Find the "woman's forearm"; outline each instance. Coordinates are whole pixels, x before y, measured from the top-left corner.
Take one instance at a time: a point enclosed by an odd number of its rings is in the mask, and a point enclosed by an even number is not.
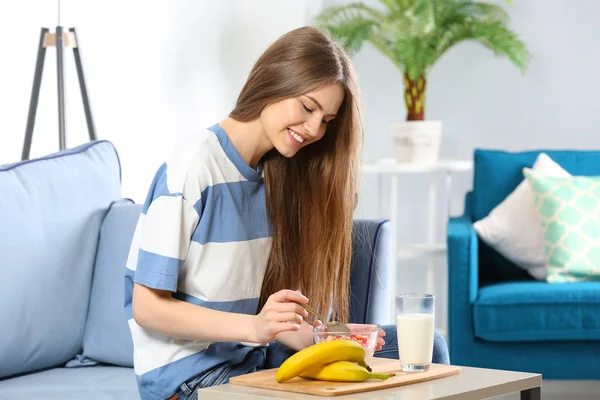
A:
[[[293,349],[298,351],[303,349],[313,344],[314,344],[313,333],[313,326],[305,321],[304,320],[299,330],[294,332],[283,332],[278,335],[276,339],[279,342]]]
[[[169,292],[155,290],[136,283],[134,287],[132,308],[134,317],[139,326],[159,332],[167,336],[191,340],[229,342],[255,342],[254,322],[255,316],[244,314],[231,313],[214,310],[172,298]]]

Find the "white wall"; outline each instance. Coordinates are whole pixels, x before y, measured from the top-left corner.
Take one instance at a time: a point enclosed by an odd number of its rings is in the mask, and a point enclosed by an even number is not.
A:
[[[184,0],[61,0],[61,25],[66,29],[73,27],[77,29],[88,90],[98,138],[113,141],[120,155],[123,171],[123,195],[142,203],[154,173],[167,154],[184,136],[221,120],[230,111],[252,65],[261,52],[281,34],[302,25],[321,5],[321,1],[227,0],[212,1]],[[0,165],[20,160],[33,79],[40,27],[49,27],[53,33],[57,24],[57,2],[45,0],[0,0],[0,48],[2,52],[0,67]],[[55,48],[48,47],[32,147],[31,158],[58,151],[58,123]],[[66,104],[66,120],[67,148],[88,141],[87,132],[72,51],[64,49]]]

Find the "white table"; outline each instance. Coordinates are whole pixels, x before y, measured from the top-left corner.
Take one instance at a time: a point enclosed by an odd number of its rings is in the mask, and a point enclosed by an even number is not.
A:
[[[331,399],[354,400],[380,399],[393,400],[476,400],[490,398],[496,396],[521,392],[521,400],[539,400],[541,396],[542,375],[538,374],[467,367],[463,367],[461,374],[435,380],[387,389],[343,396],[327,397]],[[287,392],[232,385],[228,384],[199,390],[199,399],[219,400],[244,399],[315,399],[324,397]]]
[[[427,276],[427,290],[430,294],[435,292],[435,284],[434,257],[446,255],[446,243],[436,243],[436,221],[437,217],[436,200],[438,195],[437,178],[436,173],[441,172],[445,173],[445,183],[442,194],[448,201],[444,216],[445,221],[450,215],[450,193],[452,181],[452,174],[458,172],[467,172],[473,170],[473,160],[441,160],[434,164],[423,165],[419,164],[401,164],[392,159],[381,159],[376,161],[363,164],[361,172],[369,174],[376,174],[378,179],[378,187],[379,215],[383,215],[383,198],[382,193],[384,176],[389,175],[391,180],[390,189],[390,220],[392,227],[392,253],[395,257],[396,265],[399,260],[421,256],[429,257]],[[424,243],[416,243],[405,246],[399,247],[397,242],[398,216],[398,177],[403,174],[426,174],[429,178],[428,203],[428,240]],[[393,289],[390,314],[391,321],[395,321],[395,300],[396,290]],[[396,289],[398,269],[396,266],[392,271],[392,287]],[[446,315],[442,315],[443,320]]]

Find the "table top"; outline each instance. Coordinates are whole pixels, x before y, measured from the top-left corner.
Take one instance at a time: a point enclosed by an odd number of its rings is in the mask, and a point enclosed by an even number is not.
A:
[[[363,400],[377,398],[400,400],[470,400],[486,398],[530,389],[542,386],[542,376],[539,374],[468,367],[462,367],[462,372],[458,375],[410,385],[393,388],[343,396],[328,397],[332,399],[344,399]],[[315,399],[317,396],[296,393],[262,389],[226,384],[203,389],[199,391],[199,398],[212,400],[249,399],[262,399],[266,398],[281,399]]]
[[[379,160],[368,162],[362,164],[362,172],[369,173],[391,174],[402,173],[423,173],[439,171],[459,172],[472,170],[474,164],[472,160],[450,159],[442,159],[435,163],[431,164],[397,163],[395,159],[379,159]]]

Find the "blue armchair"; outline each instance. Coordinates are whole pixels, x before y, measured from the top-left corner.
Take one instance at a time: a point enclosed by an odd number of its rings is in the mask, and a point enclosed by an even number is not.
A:
[[[550,283],[537,281],[478,239],[472,223],[483,218],[512,192],[523,178],[522,167],[531,167],[541,151],[509,152],[477,149],[474,154],[474,179],[472,191],[466,195],[464,216],[449,219],[447,230],[449,293],[449,348],[453,364],[489,368],[541,373],[545,379],[600,379],[600,282],[564,283]],[[543,151],[573,175],[600,176],[600,151]]]

